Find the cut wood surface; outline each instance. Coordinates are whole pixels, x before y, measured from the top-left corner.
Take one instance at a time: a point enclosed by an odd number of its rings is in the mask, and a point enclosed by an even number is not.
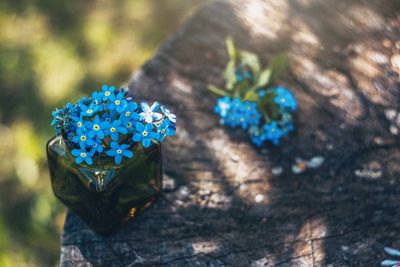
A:
[[[400,41],[400,2],[396,0],[365,1],[359,0],[305,0],[289,1],[234,0],[230,1],[212,1],[201,8],[168,40],[163,44],[156,55],[131,77],[129,84],[133,96],[152,101],[157,100],[168,106],[178,116],[177,135],[163,143],[163,155],[165,191],[157,204],[126,225],[117,234],[106,237],[95,234],[74,214],[68,214],[62,238],[60,266],[377,266],[385,257],[383,247],[387,245],[400,247],[400,157],[398,129],[400,125],[399,105]],[[264,66],[278,52],[288,52],[289,67],[280,82],[292,89],[298,100],[299,108],[296,118],[296,132],[276,147],[268,145],[260,150],[252,146],[245,133],[229,130],[219,125],[217,116],[212,111],[216,97],[205,88],[208,83],[223,85],[222,72],[228,58],[223,41],[229,35],[233,37],[238,47],[259,53]],[[326,159],[319,168],[307,170],[300,174],[292,173],[292,166],[298,158],[307,160],[320,155]],[[283,172],[277,176],[277,168],[282,166]]]

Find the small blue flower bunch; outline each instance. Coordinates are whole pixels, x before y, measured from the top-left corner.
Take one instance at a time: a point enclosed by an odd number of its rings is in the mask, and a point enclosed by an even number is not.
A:
[[[153,142],[161,142],[168,136],[172,136],[175,134],[176,116],[165,107],[156,102],[150,105],[144,101],[139,105],[128,96],[128,89],[124,88],[117,89],[113,86],[103,85],[101,91],[92,93],[91,97],[81,99],[75,104],[68,103],[64,108],[58,109],[52,112],[53,120],[51,124],[55,129],[56,135],[62,135],[72,149],[71,153],[75,158],[77,164],[85,163],[92,166],[94,158],[101,157],[110,157],[114,159],[115,164],[119,165],[124,158],[133,158],[132,148],[140,145],[145,148],[150,147]]]
[[[297,102],[292,92],[283,86],[272,86],[286,66],[286,55],[279,55],[272,59],[268,68],[261,70],[259,59],[256,55],[247,51],[236,49],[232,39],[228,38],[226,43],[228,52],[230,59],[224,72],[225,88],[219,88],[213,85],[209,85],[208,89],[221,97],[217,101],[213,111],[220,117],[220,123],[231,128],[241,128],[249,133],[251,141],[257,146],[261,146],[266,142],[270,142],[275,145],[279,144],[281,139],[294,130],[293,121],[293,114],[297,108]]]

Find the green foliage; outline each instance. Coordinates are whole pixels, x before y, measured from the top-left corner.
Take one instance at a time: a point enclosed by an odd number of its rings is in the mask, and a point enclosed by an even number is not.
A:
[[[226,91],[223,89],[217,87],[213,85],[208,85],[208,89],[212,92],[217,95],[224,96],[226,95]]]
[[[256,99],[255,92],[264,87],[268,87],[278,80],[279,77],[285,69],[287,65],[287,58],[285,54],[280,54],[274,57],[270,62],[268,68],[262,69],[261,68],[259,57],[255,54],[245,50],[240,50],[236,48],[232,38],[229,36],[226,40],[226,46],[229,58],[229,60],[223,73],[223,76],[225,80],[225,88],[223,89],[212,85],[208,86],[209,90],[218,95],[222,95],[239,96],[243,99],[249,100],[250,99]],[[251,81],[248,79],[238,81],[236,72],[240,66],[243,66],[249,69],[253,77]]]
[[[258,91],[263,90],[269,91],[268,90],[279,78],[281,74],[285,69],[287,65],[287,56],[282,53],[272,58],[267,68],[263,69],[262,70],[259,58],[256,54],[245,50],[241,50],[236,48],[232,38],[228,37],[226,40],[226,44],[229,60],[223,73],[223,76],[225,80],[225,88],[220,88],[209,84],[208,89],[215,94],[221,96],[239,97],[243,100],[252,101],[257,101],[266,121],[279,117],[279,106],[272,101],[274,96],[271,92],[261,99],[259,100]],[[238,77],[237,73],[242,71],[247,75],[246,78]]]
[[[256,87],[263,87],[268,85],[271,79],[271,73],[272,73],[270,68],[266,68],[268,69],[263,70],[259,75],[257,80]]]
[[[276,97],[275,93],[268,91],[267,93],[258,103],[259,110],[262,112],[267,122],[271,120],[276,120],[278,119],[280,115],[279,110],[279,105],[278,105],[274,102],[274,98]]]
[[[229,56],[231,60],[236,61],[237,55],[237,51],[234,44],[232,37],[228,37],[226,40],[227,51]]]
[[[251,101],[258,101],[259,99],[258,94],[254,91],[249,91],[245,94],[244,99],[244,100]]]
[[[226,86],[227,90],[233,90],[234,88],[234,86],[237,81],[236,82],[235,69],[235,62],[232,58],[228,63],[226,67],[223,75],[226,82]]]
[[[240,61],[242,65],[249,66],[255,76],[257,76],[260,70],[260,64],[258,56],[255,54],[247,51],[241,50],[237,53],[239,53]]]
[[[60,238],[65,216],[65,209],[55,198],[52,193],[45,151],[45,145],[53,132],[49,124],[51,117],[51,110],[69,101],[73,102],[102,84],[107,83],[119,85],[127,80],[132,72],[152,56],[161,42],[182,23],[184,18],[198,5],[208,0],[168,0],[164,1],[150,0],[93,1],[47,0],[34,1],[22,0],[20,1],[2,1],[0,5],[0,78],[1,82],[0,113],[0,266],[56,266],[59,259]]]
[[[270,79],[269,82],[272,83],[276,82],[279,78],[282,72],[286,69],[287,65],[287,55],[285,54],[279,54],[272,59],[270,63],[269,68],[271,71]]]

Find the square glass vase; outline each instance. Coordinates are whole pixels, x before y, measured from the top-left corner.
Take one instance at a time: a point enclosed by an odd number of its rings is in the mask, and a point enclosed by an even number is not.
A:
[[[161,144],[154,141],[149,148],[145,149],[140,145],[134,146],[131,150],[134,154],[133,158],[124,158],[119,165],[115,164],[113,158],[105,157],[93,158],[93,165],[79,164],[75,163],[75,159],[71,153],[71,148],[61,135],[48,140],[47,147],[47,152],[52,188],[55,195],[69,210],[79,215],[88,226],[98,233],[103,234],[110,234],[114,232],[124,223],[132,219],[144,209],[150,206],[160,194],[162,189],[162,173]]]

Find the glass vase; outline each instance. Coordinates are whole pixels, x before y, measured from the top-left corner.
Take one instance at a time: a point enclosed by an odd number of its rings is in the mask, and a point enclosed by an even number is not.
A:
[[[76,164],[69,145],[61,135],[49,140],[47,144],[47,152],[52,188],[55,196],[73,212],[77,214],[95,231],[102,234],[108,234],[117,230],[122,224],[131,219],[154,202],[161,192],[162,188],[162,173],[161,144],[154,141],[149,148],[145,149],[141,145],[137,145],[130,150],[134,153],[134,158],[124,158],[120,164],[116,165],[113,158],[105,157],[93,158],[93,165]]]

